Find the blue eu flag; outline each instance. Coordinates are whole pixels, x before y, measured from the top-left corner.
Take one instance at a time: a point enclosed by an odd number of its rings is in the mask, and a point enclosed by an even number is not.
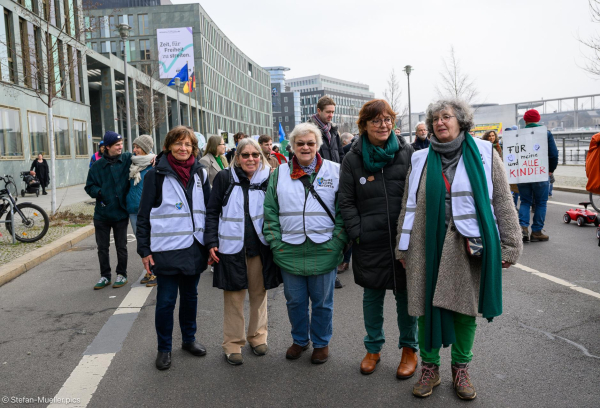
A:
[[[283,142],[285,139],[285,133],[281,124],[280,122],[279,125],[279,142]]]
[[[186,62],[186,64],[175,76],[169,83],[168,86],[172,86],[175,85],[174,79],[178,77],[180,78],[182,84],[185,82],[189,81],[188,70],[188,65]]]

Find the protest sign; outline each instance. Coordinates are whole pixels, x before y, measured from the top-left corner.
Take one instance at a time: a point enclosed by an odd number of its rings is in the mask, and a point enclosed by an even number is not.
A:
[[[548,181],[548,169],[549,165],[548,154],[547,129],[544,125],[539,127],[524,128],[518,130],[504,131],[503,140],[503,154],[505,170],[510,184],[523,183],[529,183],[543,181]]]
[[[497,136],[498,135],[502,134],[502,123],[488,123],[486,124],[476,124],[469,132],[472,136],[480,138],[485,134],[485,132],[492,130],[496,132]]]

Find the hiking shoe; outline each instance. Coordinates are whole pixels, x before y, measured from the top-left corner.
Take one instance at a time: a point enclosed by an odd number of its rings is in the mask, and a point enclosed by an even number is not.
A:
[[[421,368],[421,375],[417,383],[413,387],[413,395],[417,397],[424,398],[429,396],[433,393],[433,388],[439,385],[441,381],[439,375],[439,366],[431,363],[422,363]]]
[[[523,242],[529,242],[530,238],[529,237],[529,232],[528,227],[523,227],[522,225],[522,238]]]
[[[262,344],[255,347],[252,347],[252,349],[253,353],[257,356],[262,356],[266,355],[268,351],[268,347],[267,344]]]
[[[153,274],[147,273],[146,273],[144,277],[144,278],[141,279],[140,284],[144,284],[148,283],[148,282],[150,279],[152,275]]]
[[[150,278],[146,284],[146,287],[152,287],[157,286],[157,279],[156,275],[152,274],[151,276],[150,274]]]
[[[113,283],[113,288],[119,288],[127,284],[127,277],[119,274],[118,276],[117,274],[117,278],[114,284]]]
[[[230,354],[225,354],[226,361],[230,364],[233,365],[239,365],[243,364],[243,358],[241,353],[232,353]]]
[[[110,285],[111,283],[111,281],[105,277],[101,277],[101,278],[98,283],[94,286],[94,290],[98,290]]]
[[[336,277],[335,282],[335,287],[336,289],[343,288],[343,286],[341,282],[338,277]]]
[[[549,236],[545,235],[542,231],[532,231],[530,238],[531,243],[532,242],[543,241],[547,241],[549,240]]]
[[[458,363],[452,364],[452,372],[454,388],[457,395],[460,399],[467,400],[471,400],[475,399],[477,395],[468,373],[468,364],[466,363],[462,364]]]

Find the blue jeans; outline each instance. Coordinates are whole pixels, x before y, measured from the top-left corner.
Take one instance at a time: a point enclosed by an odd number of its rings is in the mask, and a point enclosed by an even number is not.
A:
[[[163,352],[170,352],[172,348],[172,334],[174,323],[174,318],[173,314],[177,299],[178,291],[180,295],[179,320],[183,343],[191,343],[195,341],[197,309],[197,286],[200,278],[200,274],[194,275],[187,275],[179,274],[177,275],[157,275],[158,284],[155,317],[155,325],[158,343],[158,351]]]
[[[535,200],[535,207],[533,219],[532,230],[534,232],[538,232],[542,230],[544,226],[548,196],[549,181],[544,181],[542,182],[528,183],[518,184],[521,202],[519,210],[519,222],[522,227],[528,227],[530,223],[530,207]]]
[[[133,232],[134,235],[136,235],[137,225],[137,214],[129,214],[129,217]]]
[[[352,251],[352,245],[348,250],[348,251],[344,253],[343,262],[344,263],[349,263],[351,259]]]
[[[513,191],[512,195],[513,193],[513,198],[515,206],[517,209],[518,210],[519,206],[518,208],[519,193],[514,193]]]
[[[292,328],[291,332],[294,344],[305,346],[312,340],[314,348],[322,348],[328,346],[332,336],[333,304],[335,277],[337,269],[323,275],[303,276],[291,274],[281,270],[284,284],[284,292],[287,302],[288,315]],[[311,302],[312,314],[309,316],[309,298]]]
[[[365,347],[369,353],[379,353],[385,342],[385,336],[383,327],[384,319],[383,315],[384,307],[384,301],[387,291],[384,289],[372,289],[364,288],[363,301],[363,314],[365,327],[367,334],[364,338]],[[417,317],[413,317],[408,314],[407,295],[407,291],[396,292],[395,296],[397,313],[397,322],[399,330],[398,348],[411,347],[414,351],[418,350],[417,321]]]
[[[551,196],[552,196],[553,188],[553,183],[549,183],[549,188],[548,195]]]

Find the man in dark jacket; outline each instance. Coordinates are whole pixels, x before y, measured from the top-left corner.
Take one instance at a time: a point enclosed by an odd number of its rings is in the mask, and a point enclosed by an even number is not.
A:
[[[542,232],[545,220],[546,210],[548,198],[549,182],[544,180],[543,182],[523,183],[518,184],[521,201],[519,212],[519,221],[522,228],[523,242],[535,241],[548,241],[550,237]],[[548,175],[551,176],[557,167],[559,154],[553,136],[550,131],[547,131],[548,156],[549,164]],[[530,109],[524,114],[523,118],[526,124],[526,128],[534,127],[538,127],[541,116],[538,111],[534,109]],[[528,229],[530,222],[530,206],[535,202],[531,236]]]
[[[309,121],[317,126],[321,130],[323,143],[318,153],[320,154],[322,158],[337,163],[342,163],[344,153],[341,141],[339,135],[338,128],[332,124],[336,104],[330,96],[322,96],[317,103],[317,113],[311,117]]]
[[[110,231],[112,227],[116,247],[118,262],[116,270],[117,278],[112,287],[116,288],[124,286],[127,282],[127,231],[129,219],[126,203],[126,198],[129,188],[129,170],[131,163],[131,153],[122,153],[123,147],[123,137],[115,132],[107,131],[104,137],[105,150],[102,157],[94,163],[88,174],[85,190],[91,197],[96,199],[94,215],[95,236],[98,248],[98,255],[100,264],[101,280],[95,285],[94,289],[101,289],[111,284],[111,271],[109,255],[110,237]]]
[[[415,140],[411,145],[415,151],[428,148],[430,144],[430,141],[427,136],[428,132],[427,133],[427,128],[425,122],[419,122],[415,128],[415,136],[416,134]]]

